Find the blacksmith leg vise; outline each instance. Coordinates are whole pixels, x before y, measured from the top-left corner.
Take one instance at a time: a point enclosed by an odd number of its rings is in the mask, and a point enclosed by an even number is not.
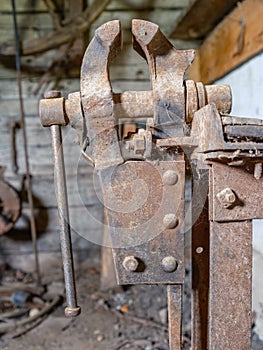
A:
[[[263,212],[261,204],[262,192],[263,121],[256,119],[239,118],[228,115],[231,109],[231,91],[228,85],[206,86],[199,82],[184,79],[185,72],[194,58],[194,50],[176,50],[155,24],[141,20],[132,20],[133,47],[148,62],[153,90],[113,93],[109,77],[109,65],[121,50],[121,30],[119,21],[114,20],[99,27],[87,49],[82,63],[80,92],[70,94],[66,100],[56,91],[48,92],[40,103],[41,125],[51,127],[55,162],[55,170],[61,228],[61,237],[68,305],[65,315],[74,316],[80,312],[76,299],[64,174],[60,127],[68,123],[79,132],[82,154],[95,168],[100,179],[118,283],[122,285],[145,284],[166,284],[168,291],[168,304],[170,349],[175,350],[181,349],[182,300],[185,275],[185,233],[189,228],[188,222],[191,215],[192,327],[192,350],[250,350],[251,343],[252,219],[263,218]],[[192,176],[192,195],[191,206],[185,211],[185,176]]]

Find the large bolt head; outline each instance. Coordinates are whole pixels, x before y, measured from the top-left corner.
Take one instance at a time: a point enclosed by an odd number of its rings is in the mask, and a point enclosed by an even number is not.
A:
[[[178,180],[178,176],[176,172],[172,170],[167,170],[163,175],[163,181],[165,185],[174,185],[176,184]]]
[[[162,269],[166,272],[170,273],[175,271],[177,269],[178,265],[177,261],[176,260],[173,256],[168,256],[164,258],[163,258],[161,262]]]
[[[166,214],[163,219],[163,223],[166,229],[171,229],[175,228],[178,224],[178,219],[176,215],[171,213],[170,214]]]
[[[135,272],[137,269],[139,265],[139,263],[138,259],[134,256],[126,256],[124,259],[122,264],[125,270],[129,272]]]
[[[220,202],[223,206],[224,208],[229,209],[234,205],[237,200],[236,194],[234,193],[232,189],[228,188],[226,188],[224,189],[218,193],[217,194],[216,196]]]

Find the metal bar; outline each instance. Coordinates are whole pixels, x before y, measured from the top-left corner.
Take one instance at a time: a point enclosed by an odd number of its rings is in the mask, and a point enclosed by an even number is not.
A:
[[[182,293],[183,287],[179,284],[177,285],[170,285],[167,287],[168,309],[168,314],[169,334],[169,338],[170,350],[182,350]]]
[[[208,311],[208,300],[209,278],[209,224],[208,201],[209,175],[209,169],[206,164],[199,162],[199,166],[191,168],[193,169],[192,178],[192,227],[191,248],[192,252],[191,256],[192,268],[192,280],[191,307],[192,311],[191,330],[191,337],[192,349],[195,350],[207,349],[207,333]]]
[[[55,184],[57,199],[59,220],[60,232],[60,238],[62,257],[64,273],[66,293],[67,305],[65,312],[66,317],[73,317],[80,314],[80,308],[77,303],[74,272],[73,255],[72,250],[69,217],[68,204],[66,182],[63,153],[61,129],[60,125],[53,125],[49,128],[51,129],[52,145],[54,160],[54,170]]]
[[[209,343],[208,350],[223,350],[227,349],[236,350],[251,350],[251,327],[252,267],[252,220],[237,222],[210,222],[210,280],[209,303],[209,324],[208,331]]]
[[[16,130],[20,128],[20,123],[16,121],[10,124],[10,137],[11,155],[11,165],[12,171],[16,174],[17,174],[19,169],[17,161],[16,141]]]
[[[206,203],[200,216],[193,226],[192,231],[192,306],[192,327],[191,325],[192,334],[191,338],[193,350],[207,349],[207,333],[208,311],[208,302],[209,280],[209,232],[208,209],[208,203]]]

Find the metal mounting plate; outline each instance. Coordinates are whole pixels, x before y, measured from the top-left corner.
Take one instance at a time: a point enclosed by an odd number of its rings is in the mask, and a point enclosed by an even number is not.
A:
[[[138,161],[130,161],[113,168],[106,168],[100,171],[100,176],[103,190],[104,204],[109,227],[118,282],[120,284],[179,284],[184,282],[184,195],[185,161],[142,162]],[[126,256],[136,258],[140,264],[135,272],[125,270],[123,263]],[[165,257],[174,257],[177,263],[176,271],[166,272],[161,263]],[[173,223],[175,216],[178,221]]]
[[[249,172],[243,167],[230,167],[224,164],[213,162],[210,174],[210,180],[213,185],[212,185],[210,193],[210,203],[213,203],[210,207],[210,220],[221,222],[224,221],[236,221],[252,219],[258,219],[263,218],[263,209],[260,204],[262,200],[263,180],[263,176],[258,180],[252,175],[254,174]],[[236,204],[234,204],[232,208],[225,208],[220,203],[216,194],[229,187],[235,194],[237,198]]]

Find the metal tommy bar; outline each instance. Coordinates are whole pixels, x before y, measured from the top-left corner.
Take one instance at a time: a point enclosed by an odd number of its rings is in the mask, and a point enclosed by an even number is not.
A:
[[[51,134],[54,165],[54,181],[57,199],[60,234],[60,240],[62,257],[64,274],[67,305],[65,309],[65,315],[68,317],[74,317],[80,315],[81,309],[77,304],[76,289],[75,285],[74,268],[72,248],[68,204],[66,181],[62,141],[61,126],[52,124],[50,127]],[[49,93],[45,94],[45,99],[54,98],[60,98],[60,92],[55,92],[53,91],[51,95]]]

